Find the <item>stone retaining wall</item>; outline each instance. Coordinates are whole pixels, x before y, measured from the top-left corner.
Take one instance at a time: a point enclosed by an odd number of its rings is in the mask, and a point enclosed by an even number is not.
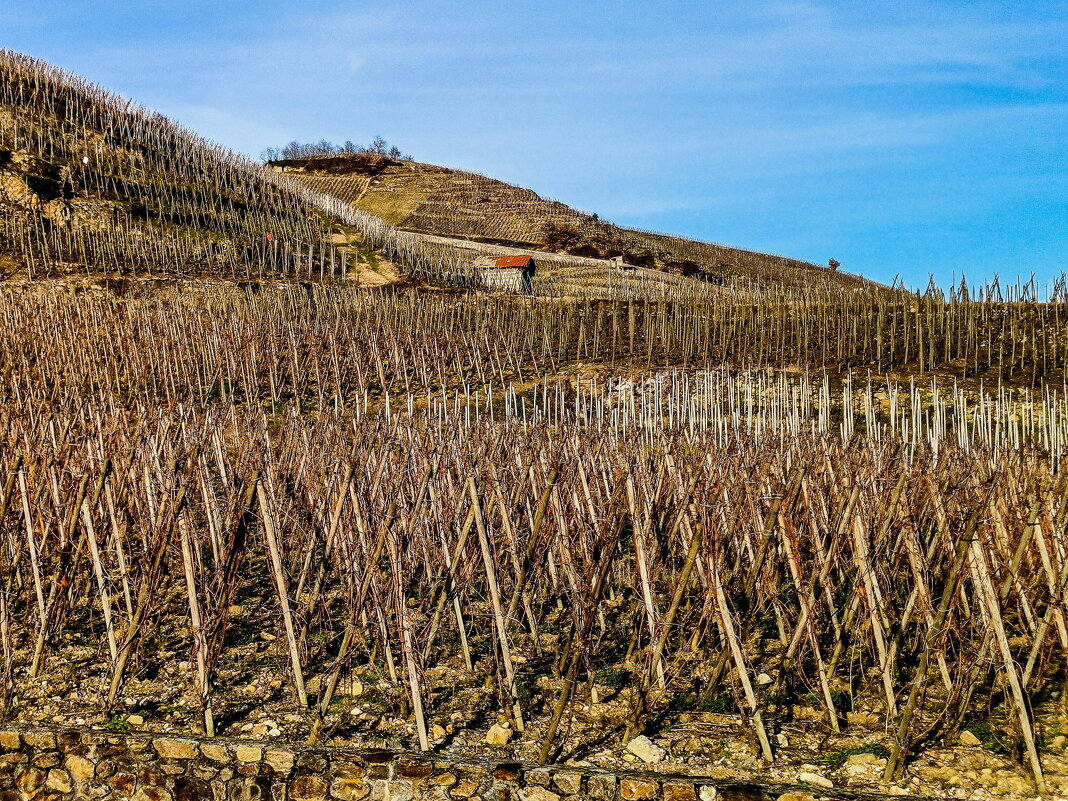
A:
[[[483,799],[487,801],[606,801],[656,799],[667,801],[741,801],[775,799],[790,788],[702,782],[687,778],[635,773],[624,775],[565,767],[541,767],[450,759],[447,755],[428,755],[277,744],[243,740],[112,732],[98,730],[25,728],[0,731],[0,801],[70,801],[88,799],[147,801],[415,801],[422,799]]]

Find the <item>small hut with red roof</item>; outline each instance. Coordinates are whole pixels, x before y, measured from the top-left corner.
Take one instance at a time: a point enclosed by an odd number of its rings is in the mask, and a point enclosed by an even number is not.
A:
[[[477,274],[487,288],[494,290],[519,293],[529,293],[532,289],[532,283],[537,267],[533,257],[525,255],[518,256],[483,256],[476,259],[474,264]]]

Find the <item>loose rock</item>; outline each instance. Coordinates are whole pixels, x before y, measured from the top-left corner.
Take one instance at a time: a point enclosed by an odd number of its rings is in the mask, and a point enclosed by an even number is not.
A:
[[[493,746],[504,746],[508,744],[512,736],[512,732],[509,727],[499,724],[494,724],[489,729],[485,738],[486,743]]]
[[[469,798],[477,792],[478,788],[478,784],[471,780],[461,780],[450,792],[450,796],[457,798]]]
[[[959,734],[959,743],[964,746],[974,747],[982,745],[982,741],[974,734],[971,731],[965,730]]]
[[[667,753],[665,750],[645,736],[640,735],[629,742],[626,747],[628,752],[636,756],[643,761],[650,764],[659,762],[663,760]]]
[[[834,784],[831,780],[819,774],[808,772],[800,772],[797,777],[798,781],[809,784],[828,789],[833,788]]]

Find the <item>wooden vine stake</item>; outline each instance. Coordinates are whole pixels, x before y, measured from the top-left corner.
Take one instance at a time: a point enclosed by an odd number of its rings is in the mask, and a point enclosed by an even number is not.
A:
[[[718,566],[718,554],[712,558],[712,579],[715,597],[721,623],[743,690],[747,702],[750,708],[750,714],[760,747],[763,759],[768,762],[774,762],[774,757],[769,738],[763,722],[761,711],[749,676],[742,647],[735,628],[723,588]]]
[[[197,591],[196,571],[189,527],[185,515],[181,513],[178,522],[181,539],[181,546],[184,572],[197,667],[198,690],[201,700],[204,733],[210,737],[215,736],[215,730],[211,702],[208,668],[207,637],[202,622],[200,607]]]
[[[112,609],[94,525],[87,500],[83,500],[81,507],[81,512],[86,535],[89,543],[90,554],[93,565],[94,574],[100,599],[111,661],[113,668],[117,660],[118,651],[115,633],[112,620]]]
[[[404,589],[404,576],[401,555],[401,545],[395,532],[389,531],[387,537],[392,573],[393,596],[399,631],[400,647],[408,677],[421,751],[428,751],[430,747],[422,699],[419,672],[416,662],[412,639],[411,625],[407,607],[407,600]]]
[[[910,745],[910,725],[926,690],[925,686],[929,671],[932,652],[943,647],[942,639],[944,627],[950,614],[969,549],[969,539],[974,531],[975,521],[973,517],[966,534],[957,543],[954,557],[937,610],[928,628],[921,653],[919,666],[914,674],[909,695],[900,719],[895,740],[884,773],[884,780],[889,782],[898,778],[903,768]]]
[[[1038,795],[1045,794],[1045,783],[1029,709],[1003,622],[997,596],[979,538],[977,535],[971,542],[970,553],[971,566],[979,591],[980,599],[988,616],[1002,660],[1005,673],[1015,704],[1032,774]]]
[[[295,628],[291,612],[281,556],[275,527],[263,480],[258,479],[256,489],[270,557],[272,574],[275,582],[288,642],[295,685],[299,702],[302,707],[307,707],[308,703]]]
[[[477,485],[473,476],[468,481],[470,495],[475,512],[475,522],[480,544],[487,579],[504,670],[509,692],[513,700],[512,714],[518,731],[523,731],[525,727],[515,677],[505,618],[500,596],[500,590],[494,566],[494,556],[486,528],[483,511],[479,500]]]

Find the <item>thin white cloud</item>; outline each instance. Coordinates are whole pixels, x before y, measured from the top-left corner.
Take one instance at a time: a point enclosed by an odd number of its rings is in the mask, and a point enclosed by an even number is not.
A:
[[[804,88],[978,83],[999,86],[1028,87],[1047,85],[1052,78],[1038,64],[1044,58],[1061,58],[1064,41],[1068,40],[1068,20],[1052,21],[1040,25],[992,20],[925,20],[898,22],[851,21],[812,6],[809,14],[767,18],[747,31],[703,32],[652,42],[622,60],[607,47],[595,48],[595,59],[587,66],[590,73],[623,77],[645,86],[683,81],[727,93]]]
[[[718,238],[793,252],[791,242],[834,240],[842,230],[874,235],[905,226],[991,213],[1000,204],[1038,204],[1063,196],[1068,87],[1068,4],[902,3],[890,0],[851,4],[823,2],[748,3],[666,0],[601,16],[599,0],[569,5],[548,1],[535,12],[520,4],[485,0],[475,13],[455,13],[455,5],[413,0],[403,5],[377,1],[351,9],[332,2],[288,9],[255,27],[193,26],[169,37],[161,20],[149,13],[140,34],[73,38],[77,21],[65,21],[66,35],[77,47],[54,49],[63,65],[164,110],[205,135],[250,153],[294,139],[367,141],[379,132],[422,159],[479,170],[604,215],[671,228],[671,218]]]
[[[1044,120],[1068,122],[1068,103],[1052,103],[1041,105],[998,105],[945,110],[886,113],[868,112],[844,115],[832,121],[813,124],[775,127],[728,123],[719,127],[712,141],[707,135],[691,138],[684,135],[669,146],[677,154],[700,146],[719,147],[731,145],[732,158],[741,157],[756,160],[800,156],[831,152],[868,151],[885,151],[948,143],[983,136],[991,130]]]

